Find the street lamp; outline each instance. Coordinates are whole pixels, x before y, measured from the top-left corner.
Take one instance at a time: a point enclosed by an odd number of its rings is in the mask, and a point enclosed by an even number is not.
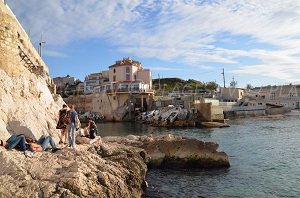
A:
[[[42,40],[42,33],[41,35],[39,45],[39,54],[42,59],[42,45],[46,43],[46,42]]]

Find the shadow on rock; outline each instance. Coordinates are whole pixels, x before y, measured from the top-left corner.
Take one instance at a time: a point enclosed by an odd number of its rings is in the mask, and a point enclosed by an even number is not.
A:
[[[6,128],[7,128],[8,131],[12,134],[17,134],[15,135],[23,134],[27,137],[35,138],[35,137],[31,130],[28,128],[24,126],[21,125],[23,124],[19,121],[9,121]]]

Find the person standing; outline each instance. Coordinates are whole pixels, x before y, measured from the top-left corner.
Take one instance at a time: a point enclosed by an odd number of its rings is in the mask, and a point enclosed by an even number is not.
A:
[[[61,129],[61,135],[59,136],[60,138],[59,144],[63,143],[66,144],[67,142],[68,133],[67,126],[68,123],[66,121],[66,119],[65,119],[67,115],[68,109],[66,104],[64,104],[62,109],[59,112],[59,119],[57,124],[56,129]]]
[[[73,147],[71,148],[75,149],[76,139],[76,128],[78,123],[76,122],[78,122],[77,117],[78,115],[76,111],[75,110],[75,105],[71,105],[70,107],[70,111],[68,112],[70,117],[70,121],[68,133],[69,147]]]

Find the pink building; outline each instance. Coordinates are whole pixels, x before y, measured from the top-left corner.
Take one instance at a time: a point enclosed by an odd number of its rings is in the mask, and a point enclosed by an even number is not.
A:
[[[130,58],[123,58],[123,60],[118,61],[114,64],[109,67],[108,75],[109,77],[109,82],[101,83],[101,85],[94,87],[93,111],[103,114],[107,118],[113,120],[117,120],[132,119],[136,109],[145,110],[149,109],[154,93],[152,89],[152,81],[151,70],[143,68],[140,62],[135,61]]]

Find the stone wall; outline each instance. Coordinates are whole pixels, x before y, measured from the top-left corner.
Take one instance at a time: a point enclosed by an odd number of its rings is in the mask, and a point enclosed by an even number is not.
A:
[[[212,114],[211,110],[212,104],[210,103],[197,103],[199,104],[195,104],[195,108],[199,111],[199,115],[200,121],[208,122],[212,121]]]
[[[51,133],[56,137],[58,133],[55,129],[57,115],[58,111],[63,103],[62,99],[53,92],[54,86],[50,77],[48,68],[36,51],[28,36],[16,18],[7,5],[0,1],[0,138],[7,138],[12,133],[21,133],[36,137],[45,134]]]

